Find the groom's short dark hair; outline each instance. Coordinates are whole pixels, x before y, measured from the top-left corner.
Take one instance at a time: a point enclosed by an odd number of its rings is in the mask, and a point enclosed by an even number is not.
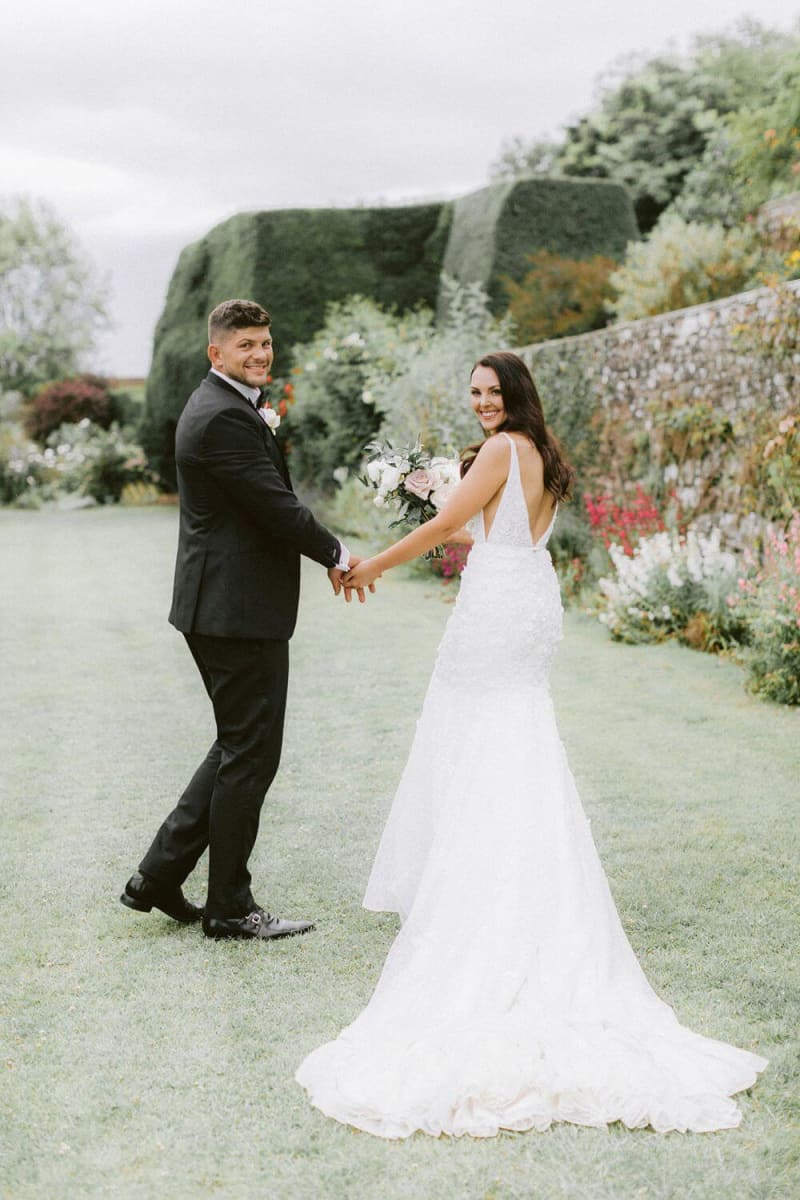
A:
[[[208,321],[208,340],[211,345],[220,334],[243,328],[256,327],[269,327],[271,322],[270,314],[260,305],[254,301],[238,299],[230,299],[219,304],[210,313]]]

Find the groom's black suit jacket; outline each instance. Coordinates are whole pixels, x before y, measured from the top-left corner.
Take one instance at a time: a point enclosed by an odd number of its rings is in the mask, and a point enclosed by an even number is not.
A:
[[[287,641],[294,631],[299,597],[300,555],[305,554],[328,568],[337,565],[340,543],[294,495],[285,460],[273,433],[244,396],[211,371],[185,405],[176,430],[176,456],[180,505],[180,528],[170,621],[181,632],[232,638],[264,638]]]

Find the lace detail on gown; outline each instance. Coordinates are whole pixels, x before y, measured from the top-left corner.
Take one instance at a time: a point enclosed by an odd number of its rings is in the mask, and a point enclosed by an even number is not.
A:
[[[532,541],[514,441],[511,437],[508,480],[487,539],[483,512],[470,523],[475,541],[440,647],[410,752],[368,881],[364,907],[399,912],[402,924],[369,1004],[338,1038],[310,1053],[295,1076],[324,1114],[379,1136],[398,1139],[414,1133],[492,1136],[501,1128],[545,1130],[554,1120],[599,1126],[616,1121],[657,1129],[707,1131],[737,1126],[741,1114],[730,1096],[750,1086],[767,1063],[757,1055],[687,1031],[647,982],[622,928],[558,734],[547,679],[562,632],[562,610],[557,579],[546,546],[556,518],[536,544]]]

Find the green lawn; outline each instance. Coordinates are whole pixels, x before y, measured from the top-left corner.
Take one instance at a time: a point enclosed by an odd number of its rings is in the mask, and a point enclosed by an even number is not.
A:
[[[771,1066],[748,1097],[740,1130],[709,1136],[556,1127],[546,1134],[507,1134],[493,1140],[383,1142],[328,1121],[310,1106],[291,1076],[308,1050],[337,1033],[365,1004],[395,930],[395,918],[361,911],[360,899],[383,820],[406,753],[448,606],[439,583],[390,576],[365,609],[333,602],[322,570],[309,564],[294,657],[285,763],[265,807],[254,867],[258,897],[281,914],[316,918],[316,934],[268,946],[207,942],[195,928],[132,913],[117,903],[121,886],[212,737],[209,709],[184,642],[166,623],[176,531],[176,510],[99,510],[0,514],[0,637],[2,641],[0,894],[2,965],[0,980],[0,1197],[36,1200],[81,1197],[307,1200],[331,1197],[436,1200],[738,1198],[787,1200],[800,1194],[800,983],[797,886],[800,714],[760,703],[745,694],[736,667],[678,647],[618,647],[589,619],[570,615],[554,682],[561,727],[626,928],[653,984],[691,1028],[767,1054]],[[203,897],[200,878],[186,889],[193,899]]]

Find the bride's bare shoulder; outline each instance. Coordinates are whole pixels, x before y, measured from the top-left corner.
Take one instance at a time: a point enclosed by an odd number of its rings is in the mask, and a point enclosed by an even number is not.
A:
[[[508,466],[510,455],[510,449],[506,438],[495,435],[486,438],[479,450],[476,459],[485,467],[496,468],[502,465]]]

